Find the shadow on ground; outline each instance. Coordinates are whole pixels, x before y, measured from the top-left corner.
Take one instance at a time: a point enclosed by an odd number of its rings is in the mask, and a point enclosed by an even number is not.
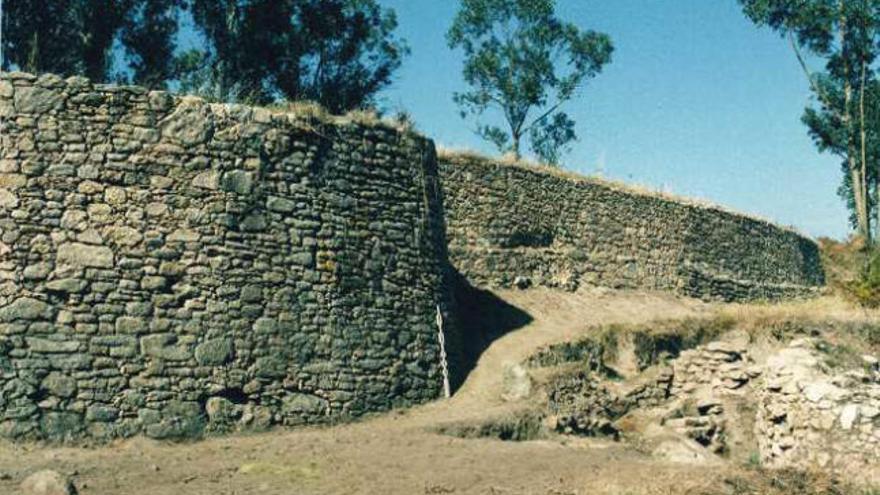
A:
[[[458,369],[452,382],[453,390],[457,390],[464,382],[485,350],[496,340],[508,333],[528,325],[534,320],[529,314],[505,301],[489,290],[478,288],[470,284],[462,274],[453,268],[453,294],[456,310],[455,319],[461,344]]]

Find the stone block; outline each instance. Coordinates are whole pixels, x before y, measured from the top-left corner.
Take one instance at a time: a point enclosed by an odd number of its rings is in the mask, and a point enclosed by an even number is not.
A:
[[[68,398],[74,396],[77,390],[76,380],[68,375],[56,372],[52,372],[43,379],[42,387],[51,394],[63,398]]]
[[[189,346],[177,343],[177,339],[175,335],[171,334],[158,334],[154,335],[149,335],[141,338],[141,345],[142,353],[151,357],[163,359],[169,361],[185,361],[192,358],[192,352]]]
[[[53,280],[46,283],[46,288],[51,291],[75,294],[82,293],[88,285],[88,282],[75,278],[67,278],[63,279]]]
[[[116,332],[124,334],[138,334],[145,333],[148,329],[147,323],[143,318],[130,316],[124,316],[117,319],[115,324]]]
[[[66,243],[58,246],[56,261],[56,265],[69,265],[77,267],[112,268],[114,265],[114,257],[113,253],[108,247],[89,245],[78,243]]]
[[[0,322],[11,322],[21,320],[47,320],[51,318],[52,312],[52,308],[46,303],[40,300],[28,297],[20,297],[9,304],[0,308]]]
[[[195,358],[200,365],[207,366],[219,366],[228,362],[232,356],[233,348],[231,340],[227,339],[212,339],[204,342],[196,347],[195,352]]]
[[[21,86],[16,88],[14,95],[14,107],[16,112],[24,114],[41,114],[53,110],[58,110],[63,106],[64,102],[63,94],[59,91],[38,86]]]
[[[33,352],[42,353],[58,353],[62,354],[69,353],[73,353],[78,351],[81,344],[75,340],[55,340],[33,337],[28,337],[25,339],[29,349]]]

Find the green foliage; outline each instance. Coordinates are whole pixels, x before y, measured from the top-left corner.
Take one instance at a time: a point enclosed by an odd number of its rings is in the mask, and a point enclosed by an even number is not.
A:
[[[183,0],[140,0],[130,12],[120,34],[122,44],[125,49],[132,77],[120,77],[131,82],[151,88],[164,88],[174,75],[174,54],[176,46],[175,38],[178,28],[178,17]]]
[[[465,57],[463,76],[470,89],[454,96],[463,117],[480,116],[491,109],[501,112],[507,124],[506,130],[494,125],[478,124],[477,133],[503,151],[512,151],[519,159],[522,138],[527,135],[531,138],[533,152],[548,163],[557,163],[565,146],[576,139],[573,121],[559,109],[566,102],[573,98],[587,80],[597,75],[610,60],[613,48],[608,35],[589,30],[583,31],[573,24],[563,22],[555,16],[555,2],[551,0],[462,0],[461,7],[446,36],[450,47],[463,49]]]
[[[844,88],[840,81],[825,74],[816,75],[816,83],[821,89],[830,105],[822,105],[818,108],[807,108],[802,118],[819,151],[833,154],[841,158],[841,166],[843,179],[838,192],[847,204],[851,212],[850,219],[852,225],[858,228],[858,219],[856,213],[852,185],[852,177],[849,173],[847,160],[849,142],[856,141],[857,155],[861,156],[860,136],[861,129],[857,122],[848,133],[847,127],[840,117],[840,113],[832,108],[843,108],[845,104]],[[878,199],[877,195],[878,177],[880,170],[880,81],[868,80],[865,85],[865,101],[864,105],[865,123],[865,146],[866,178],[869,191],[867,208],[870,216],[874,216],[877,212]],[[876,237],[876,229],[880,226],[875,223],[874,228]]]
[[[869,243],[872,236],[871,219],[876,215],[880,185],[878,178],[880,138],[880,92],[877,61],[880,54],[880,0],[798,0],[739,0],[745,14],[759,26],[767,26],[788,38],[802,67],[810,82],[818,106],[806,109],[803,120],[819,150],[841,157],[844,178],[839,192],[852,211],[851,222]],[[824,71],[816,74],[809,69],[802,50],[825,61]]]
[[[850,295],[863,307],[875,308],[880,307],[880,250],[876,250],[868,257],[868,261],[857,279],[850,282],[847,287]]]
[[[53,72],[65,76],[82,74],[97,82],[132,82],[153,88],[176,87],[182,92],[198,94],[214,100],[267,103],[284,100],[314,100],[335,114],[375,104],[375,95],[389,84],[409,48],[393,34],[398,24],[393,10],[381,8],[376,0],[54,0],[18,0],[4,3],[3,32],[4,70],[15,66],[32,73]],[[176,54],[176,37],[180,28],[179,17],[183,9],[190,9],[197,29],[203,34],[204,46]],[[115,46],[122,47],[126,62],[119,72],[111,70]]]
[[[218,102],[252,104],[262,103],[259,97],[259,89],[251,86],[246,86],[246,81],[225,79],[223,75],[224,64],[218,62],[216,58],[205,51],[198,49],[191,49],[176,56],[173,62],[173,70],[178,79],[178,89],[180,93],[198,96],[208,101]]]
[[[174,45],[172,36],[176,29],[176,18],[179,0],[59,0],[48,2],[37,0],[16,0],[4,3],[3,32],[4,71],[15,65],[23,70],[34,73],[51,72],[66,76],[83,75],[97,82],[109,82],[126,77],[111,73],[112,48],[115,41],[120,40],[130,58],[135,82],[158,86],[167,77]]]
[[[397,22],[393,10],[381,8],[375,0],[193,0],[193,18],[209,43],[208,48],[185,55],[178,65],[182,84],[223,101],[246,100],[266,103],[281,99],[315,101],[334,114],[372,105],[376,93],[388,85],[408,50],[404,42],[393,35]]]

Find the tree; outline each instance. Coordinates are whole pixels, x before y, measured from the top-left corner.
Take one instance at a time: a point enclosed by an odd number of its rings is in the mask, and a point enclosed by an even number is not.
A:
[[[175,37],[178,31],[178,19],[180,10],[183,5],[182,0],[137,0],[137,2],[128,14],[122,27],[121,40],[126,52],[129,63],[130,82],[152,88],[164,88],[174,75],[175,47],[176,49]]]
[[[589,30],[583,31],[573,24],[564,22],[555,17],[555,0],[462,0],[461,6],[447,34],[447,41],[451,49],[461,48],[465,56],[463,76],[470,89],[454,95],[454,101],[460,106],[462,118],[472,115],[478,117],[491,109],[500,111],[507,125],[507,131],[498,126],[478,124],[477,133],[503,151],[511,151],[518,160],[521,156],[521,142],[524,136],[530,136],[533,151],[545,161],[556,163],[565,146],[576,139],[573,120],[559,108],[576,96],[578,91],[587,80],[597,75],[610,60],[613,49],[610,38],[605,34]]]
[[[858,146],[858,162],[866,164],[864,182],[868,193],[866,198],[869,221],[873,217],[873,238],[876,238],[880,220],[879,196],[880,190],[880,82],[873,80],[867,83],[865,89],[863,114],[859,111]],[[845,201],[851,212],[851,224],[858,227],[858,219],[856,215],[855,195],[847,157],[847,132],[838,113],[823,107],[817,108],[807,108],[802,118],[819,150],[833,154],[842,158],[843,179],[838,192]],[[845,96],[841,83],[823,75],[818,75],[816,80],[826,99],[832,102],[834,108],[843,108]]]
[[[405,43],[394,36],[397,23],[393,10],[381,8],[375,0],[193,0],[194,20],[210,43],[210,49],[200,55],[188,54],[189,62],[198,58],[214,61],[214,74],[208,78],[222,100],[239,91],[258,101],[273,101],[281,98],[316,101],[332,112],[338,113],[372,104],[377,93],[389,85],[407,50]]]
[[[4,69],[8,70],[14,65],[25,71],[35,73],[51,72],[66,76],[83,75],[97,82],[110,82],[120,77],[112,73],[111,63],[114,43],[119,39],[132,59],[133,81],[151,86],[161,86],[169,74],[170,56],[174,49],[173,36],[177,30],[176,11],[178,0],[17,0],[4,3],[3,30]]]
[[[74,28],[71,12],[73,2],[69,0],[61,0],[54,2],[38,2],[34,0],[4,2],[3,31],[2,49],[4,54],[2,69],[7,70],[14,65],[23,70],[34,73],[49,72],[64,74],[72,74],[77,73],[79,63],[77,51],[73,49],[70,34]]]
[[[877,56],[880,51],[880,0],[739,0],[746,15],[759,26],[767,26],[788,38],[795,55],[807,78],[819,108],[807,108],[803,119],[820,150],[833,153],[842,159],[845,176],[841,190],[853,212],[854,226],[869,246],[872,240],[871,211],[876,208],[880,185],[877,179],[877,107],[880,102],[876,97]],[[815,73],[809,69],[803,51],[825,60],[824,73]]]
[[[305,48],[301,64],[303,72],[297,93],[288,89],[285,94],[319,102],[329,110],[336,113],[360,107],[371,106],[376,93],[391,83],[393,74],[401,65],[402,58],[410,52],[404,42],[394,37],[393,33],[397,26],[396,16],[393,10],[382,10],[374,0],[314,0],[301,3],[298,15],[300,25],[299,44]]]
[[[114,40],[134,5],[134,0],[81,0],[72,2],[71,14],[74,24],[74,29],[64,34],[68,38],[76,38],[71,44],[79,51],[78,62],[81,66],[77,73],[85,76],[94,81],[106,81],[110,72],[111,53]]]

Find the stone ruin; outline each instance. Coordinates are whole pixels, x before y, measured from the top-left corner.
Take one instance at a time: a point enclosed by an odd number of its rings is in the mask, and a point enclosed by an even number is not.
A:
[[[154,438],[194,437],[204,433],[338,421],[436,399],[443,391],[442,352],[446,351],[452,382],[460,379],[462,349],[456,324],[455,289],[466,284],[480,288],[546,286],[572,290],[583,285],[666,290],[709,299],[742,300],[810,295],[824,282],[816,244],[795,232],[737,214],[597,182],[464,156],[436,155],[431,141],[406,129],[364,118],[331,117],[220,104],[134,87],[91,84],[86,79],[4,72],[0,77],[0,436],[15,439],[67,440],[84,437],[104,440],[143,433]],[[628,401],[657,402],[672,384],[668,375],[634,393]],[[437,315],[443,320],[446,348],[440,349]],[[597,427],[572,416],[570,423],[581,430]]]

